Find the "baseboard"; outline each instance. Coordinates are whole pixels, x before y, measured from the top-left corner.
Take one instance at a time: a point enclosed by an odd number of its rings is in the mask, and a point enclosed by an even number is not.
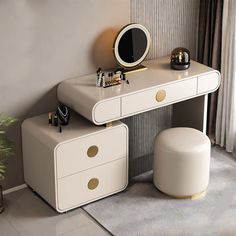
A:
[[[22,185],[17,186],[3,191],[3,195],[4,195],[20,190],[25,188],[28,186],[26,184],[22,184]]]

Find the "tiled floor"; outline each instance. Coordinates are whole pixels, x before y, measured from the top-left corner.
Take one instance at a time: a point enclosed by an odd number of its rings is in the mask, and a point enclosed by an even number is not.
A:
[[[61,214],[58,213],[48,205],[40,198],[27,188],[4,196],[5,202],[5,211],[0,216],[0,236],[73,236],[108,236],[110,234],[82,209],[80,208]]]

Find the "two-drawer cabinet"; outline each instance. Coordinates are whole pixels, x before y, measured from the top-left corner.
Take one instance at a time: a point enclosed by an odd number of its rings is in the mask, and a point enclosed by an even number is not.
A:
[[[62,133],[59,133],[57,127],[51,126],[47,123],[47,114],[25,120],[22,125],[22,135],[24,174],[26,183],[31,187],[59,212],[63,212],[123,190],[128,185],[128,129],[126,125],[120,122],[114,122],[112,127],[97,126],[77,115],[73,115],[68,126],[62,127]]]

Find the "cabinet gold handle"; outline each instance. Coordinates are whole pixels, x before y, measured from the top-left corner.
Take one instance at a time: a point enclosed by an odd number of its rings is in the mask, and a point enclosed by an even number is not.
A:
[[[91,190],[95,189],[95,187],[96,189],[99,183],[99,180],[97,178],[93,178],[89,180],[88,184],[88,188]]]
[[[98,152],[98,147],[95,145],[91,146],[90,146],[87,151],[87,156],[91,158],[96,156]]]
[[[165,99],[166,95],[166,91],[164,90],[159,90],[156,94],[156,101],[159,102],[163,101]]]

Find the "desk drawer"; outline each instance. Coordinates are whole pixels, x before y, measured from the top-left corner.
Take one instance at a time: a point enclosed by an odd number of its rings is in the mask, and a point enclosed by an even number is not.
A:
[[[58,208],[62,211],[78,206],[82,205],[89,202],[106,196],[122,190],[127,186],[128,179],[127,172],[127,158],[123,158],[104,165],[84,171],[68,177],[63,178],[58,181]]]
[[[204,93],[211,92],[217,89],[219,85],[220,81],[219,74],[216,72],[212,72],[214,73],[211,73],[204,75],[198,77],[198,94]]]
[[[178,82],[165,86],[159,87],[145,91],[141,92],[128,96],[122,98],[122,116],[124,116],[142,112],[146,110],[150,110],[162,105],[165,104],[176,102],[183,99],[196,95],[197,89],[197,78],[194,78],[179,82]]]
[[[88,136],[76,139],[60,144],[56,149],[56,157],[57,173],[57,177],[59,178],[73,174],[114,160],[120,158],[127,156],[127,148],[128,142],[127,138],[128,132],[126,124],[114,127],[105,129],[103,132],[95,133]]]
[[[104,101],[99,103],[96,105],[95,106],[93,110],[93,121],[97,124],[102,124],[107,122],[105,121],[115,120],[119,119],[121,111],[120,110],[120,98],[116,98],[108,101]]]

